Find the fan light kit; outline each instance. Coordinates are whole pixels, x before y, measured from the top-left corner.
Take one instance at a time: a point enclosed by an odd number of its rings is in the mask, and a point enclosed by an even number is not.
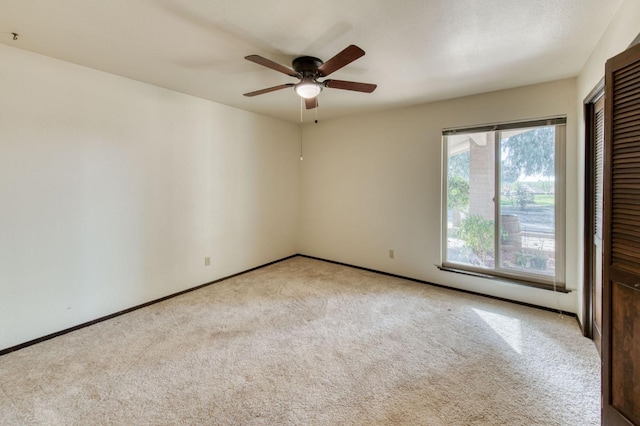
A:
[[[307,99],[311,99],[317,96],[322,90],[322,86],[319,85],[313,82],[304,82],[304,81],[295,85],[295,90],[297,94],[303,98]]]
[[[296,93],[305,100],[306,109],[312,109],[318,106],[317,97],[324,87],[368,93],[373,92],[378,85],[373,84],[329,79],[322,81],[318,81],[320,77],[325,77],[363,56],[365,52],[360,48],[354,45],[350,45],[326,62],[312,56],[301,56],[293,60],[291,69],[258,55],[251,55],[244,58],[250,61],[290,76],[298,78],[301,82],[284,84],[244,94],[244,96],[251,97],[290,87],[293,87]]]

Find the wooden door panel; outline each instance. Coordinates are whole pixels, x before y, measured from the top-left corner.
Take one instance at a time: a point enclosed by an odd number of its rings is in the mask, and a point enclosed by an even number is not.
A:
[[[640,425],[640,240],[637,233],[640,228],[640,210],[637,206],[640,199],[640,45],[636,45],[606,62],[605,73],[605,136],[603,237],[604,249],[603,280],[603,336],[602,349],[603,359],[602,378],[603,396],[602,419],[604,425]]]
[[[640,425],[640,383],[637,379],[640,375],[640,312],[637,308],[640,304],[640,291],[625,284],[612,281],[612,330],[611,353],[611,399],[613,407],[634,423]]]

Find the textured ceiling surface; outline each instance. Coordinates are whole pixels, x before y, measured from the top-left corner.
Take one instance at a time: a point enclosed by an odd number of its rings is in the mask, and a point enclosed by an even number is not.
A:
[[[294,57],[308,55],[327,60],[350,44],[356,44],[367,52],[365,56],[333,74],[331,78],[379,84],[372,95],[326,88],[319,97],[319,117],[324,119],[409,105],[577,76],[622,0],[327,0],[315,3],[276,0],[0,0],[0,42],[63,60],[262,114],[291,121],[300,121],[300,99],[291,88],[248,99],[243,93],[298,80],[243,59],[246,55],[257,54],[290,67]],[[314,120],[316,112],[304,110],[304,121]],[[19,33],[18,41],[11,38],[11,32]]]

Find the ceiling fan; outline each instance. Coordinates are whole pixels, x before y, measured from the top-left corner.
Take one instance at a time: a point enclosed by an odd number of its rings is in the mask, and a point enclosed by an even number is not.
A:
[[[326,62],[315,57],[307,56],[298,57],[293,60],[291,69],[258,55],[248,55],[245,59],[301,80],[297,83],[288,83],[243,94],[250,97],[288,88],[293,87],[298,95],[305,99],[306,109],[312,109],[318,106],[317,97],[324,87],[370,93],[376,89],[377,85],[373,84],[329,79],[318,81],[319,78],[325,77],[363,56],[365,52],[360,48],[351,44]]]

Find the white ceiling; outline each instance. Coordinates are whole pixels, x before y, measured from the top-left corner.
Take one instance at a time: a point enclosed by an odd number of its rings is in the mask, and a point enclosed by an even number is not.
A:
[[[78,64],[266,115],[292,121],[300,121],[300,100],[291,88],[251,98],[243,97],[243,93],[298,80],[243,59],[250,54],[258,54],[290,67],[293,58],[304,55],[316,56],[326,61],[351,43],[367,51],[365,56],[333,74],[331,78],[379,84],[372,95],[326,88],[319,98],[319,118],[323,119],[420,103],[576,76],[587,59],[622,0],[328,0],[316,2],[283,0],[0,0],[0,42]],[[305,111],[304,121],[314,120],[315,112]],[[12,40],[11,32],[20,33],[17,41]]]

